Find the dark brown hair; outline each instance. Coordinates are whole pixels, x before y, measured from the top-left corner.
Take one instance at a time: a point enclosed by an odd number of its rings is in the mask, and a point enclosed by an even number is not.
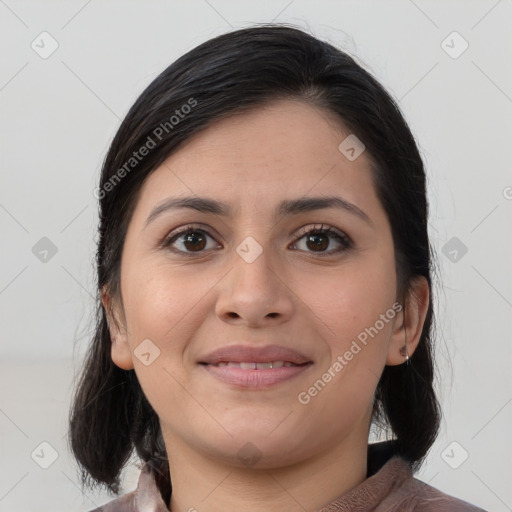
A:
[[[119,493],[120,474],[133,451],[153,468],[169,499],[171,489],[168,462],[157,415],[146,399],[133,370],[122,370],[111,361],[111,342],[106,313],[100,302],[100,291],[106,286],[112,297],[119,297],[120,263],[126,231],[143,182],[161,163],[193,136],[221,118],[248,110],[276,99],[299,99],[331,112],[363,142],[372,161],[375,188],[390,221],[395,248],[399,293],[402,304],[416,276],[425,276],[431,289],[432,254],[427,231],[428,207],[423,163],[411,132],[395,102],[374,77],[346,54],[333,46],[291,26],[270,24],[233,31],[205,42],[175,61],[146,88],[129,111],[115,136],[105,159],[96,195],[99,199],[99,238],[97,250],[97,286],[98,294],[96,331],[88,350],[70,413],[70,447],[81,468],[83,486],[105,485],[112,492]],[[417,469],[437,436],[440,413],[433,386],[432,332],[433,324],[433,301],[430,293],[428,311],[419,343],[408,365],[386,366],[377,387],[372,421],[396,438],[395,451]],[[147,143],[150,137],[156,145],[138,162],[131,161],[134,152]],[[176,111],[176,119],[169,118]]]

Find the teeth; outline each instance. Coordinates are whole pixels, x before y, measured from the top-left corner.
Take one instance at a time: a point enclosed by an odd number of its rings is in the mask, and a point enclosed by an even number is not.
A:
[[[290,362],[276,361],[269,362],[262,363],[250,362],[239,362],[241,363],[233,362],[219,362],[213,366],[223,367],[227,366],[240,368],[246,370],[256,370],[273,369],[283,367],[287,367],[296,366],[295,364]]]
[[[256,369],[260,369],[258,370],[265,369],[272,369],[273,367],[273,362],[268,362],[266,363],[256,363]],[[242,368],[244,367],[242,366],[241,366]]]

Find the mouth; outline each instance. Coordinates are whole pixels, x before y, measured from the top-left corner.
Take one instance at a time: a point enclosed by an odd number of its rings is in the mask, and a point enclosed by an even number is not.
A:
[[[223,361],[213,364],[201,363],[206,372],[218,381],[231,386],[237,389],[256,390],[266,389],[274,386],[278,384],[282,384],[300,375],[306,371],[313,365],[313,362],[309,362],[298,364],[287,361],[272,361],[259,363],[255,362],[246,362]]]
[[[254,345],[230,345],[213,351],[199,362],[212,378],[239,389],[264,389],[290,380],[300,375],[314,364],[308,357],[294,349],[276,345],[270,345],[263,347],[258,347]]]
[[[278,345],[257,346],[253,344],[240,344],[238,345],[228,345],[215,350],[201,358],[198,362],[213,378],[239,388],[251,389],[265,388],[291,379],[301,374],[314,364],[307,356],[292,348]]]
[[[244,370],[264,370],[275,369],[284,367],[288,367],[301,366],[309,364],[309,362],[301,364],[294,363],[289,361],[281,361],[259,362],[245,362],[225,361],[221,361],[214,364],[203,362],[199,364],[214,366],[215,367],[225,367],[238,368]]]
[[[236,345],[228,345],[217,349],[210,353],[205,355],[198,360],[199,364],[217,365],[221,363],[234,363],[240,365],[248,365],[245,369],[258,369],[253,366],[260,364],[262,369],[267,369],[271,363],[274,368],[286,366],[290,364],[296,365],[311,362],[310,358],[298,351],[288,347],[276,345],[258,346],[251,344],[240,344]]]

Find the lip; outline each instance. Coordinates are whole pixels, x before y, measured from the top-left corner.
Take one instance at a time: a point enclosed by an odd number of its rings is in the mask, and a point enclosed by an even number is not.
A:
[[[269,345],[261,347],[257,347],[252,345],[243,345],[239,344],[222,347],[213,351],[199,360],[199,364],[214,365],[223,362],[234,362],[238,363],[245,362],[250,362],[263,363],[273,361],[277,361],[290,362],[299,365],[312,362],[307,356],[296,350],[287,347],[275,345]],[[272,371],[270,370],[255,370],[258,371]],[[251,370],[242,370],[246,372]]]
[[[223,366],[215,366],[208,364],[204,364],[203,367],[209,374],[223,382],[233,385],[239,388],[251,388],[255,389],[262,388],[266,388],[289,380],[299,375],[308,369],[314,363],[310,362],[301,365],[268,369],[251,369],[247,370],[235,367]]]
[[[199,362],[210,375],[226,383],[245,388],[265,388],[291,379],[299,375],[314,363],[301,352],[284,346],[270,345],[259,347],[252,345],[232,345],[219,348],[201,358]],[[293,363],[295,366],[284,366],[276,368],[252,369],[246,369],[230,366],[214,366],[220,363],[241,363],[245,362],[264,363],[278,361]]]

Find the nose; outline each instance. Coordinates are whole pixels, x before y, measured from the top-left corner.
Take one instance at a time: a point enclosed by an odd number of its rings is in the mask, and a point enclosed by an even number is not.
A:
[[[264,249],[256,259],[246,258],[235,252],[233,259],[232,269],[219,285],[220,289],[216,305],[216,315],[225,322],[250,327],[262,327],[268,325],[275,325],[287,321],[293,315],[294,307],[294,294],[286,280],[286,272],[281,269],[273,268],[269,250]]]

